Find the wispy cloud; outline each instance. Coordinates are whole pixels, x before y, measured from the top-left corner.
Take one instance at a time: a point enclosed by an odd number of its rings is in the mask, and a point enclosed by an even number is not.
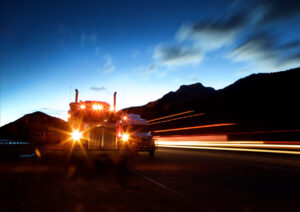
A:
[[[262,17],[260,22],[263,24],[267,24],[271,22],[286,20],[286,19],[291,18],[298,16],[300,16],[300,1],[298,0],[258,0],[252,3],[259,5],[265,8],[266,8],[265,13]]]
[[[270,72],[284,70],[299,66],[300,66],[300,51],[295,51],[295,47],[298,42],[294,41],[288,42],[278,46],[278,42],[274,36],[263,33],[255,36],[247,40],[239,46],[233,50],[231,52],[227,57],[231,59],[236,62],[245,62],[248,64],[248,68],[243,68],[243,72],[247,75],[247,72]]]
[[[247,63],[242,72],[246,70],[258,72],[263,72],[278,71],[293,68],[300,65],[299,57],[300,53],[299,47],[300,41],[296,39],[287,42],[283,42],[283,38],[281,37],[284,32],[274,34],[272,30],[269,30],[281,21],[293,17],[300,16],[300,2],[293,0],[260,0],[248,2],[240,1],[236,1],[229,12],[222,17],[215,19],[206,19],[194,24],[184,25],[177,31],[176,38],[181,42],[191,42],[193,46],[202,50],[203,56],[209,51],[217,50],[225,46],[231,51],[226,57],[235,62],[240,62]],[[235,45],[241,43],[237,46]]]
[[[107,89],[103,86],[99,87],[96,86],[92,86],[90,89],[97,92],[104,91]]]
[[[115,65],[113,63],[112,59],[110,55],[108,55],[104,56],[104,58],[105,63],[101,68],[100,66],[99,71],[105,74],[107,74],[113,72],[115,69]]]
[[[206,51],[217,49],[225,45],[229,45],[234,42],[236,37],[241,31],[245,25],[247,21],[247,16],[241,13],[238,13],[233,15],[215,20],[203,20],[195,24],[184,25],[177,31],[176,38],[180,41],[191,41],[197,46],[202,49]]]
[[[98,39],[98,37],[97,33],[82,33],[80,37],[80,45],[83,46],[90,44],[96,44]]]
[[[296,0],[262,0],[246,1],[238,0],[228,7],[227,14],[220,17],[205,18],[194,23],[184,24],[179,28],[175,35],[175,40],[170,44],[158,44],[153,50],[154,65],[144,67],[145,73],[152,75],[166,72],[169,70],[161,71],[161,67],[166,67],[173,70],[176,67],[197,64],[201,63],[206,54],[212,51],[222,50],[217,53],[234,62],[244,62],[243,73],[250,72],[263,72],[278,71],[293,68],[300,65],[300,49],[300,39],[291,40],[284,42],[283,36],[284,31],[274,34],[274,26],[284,20],[295,17],[300,16],[300,1]]]
[[[160,45],[155,48],[155,50],[153,56],[154,59],[158,61],[161,65],[172,66],[179,66],[191,64],[197,64],[201,61],[203,56],[200,50],[198,49],[186,46],[182,46],[178,45],[179,46],[172,46]]]

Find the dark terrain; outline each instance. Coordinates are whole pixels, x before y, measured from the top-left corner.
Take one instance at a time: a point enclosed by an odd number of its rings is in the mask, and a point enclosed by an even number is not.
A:
[[[219,129],[207,129],[179,132],[176,134],[199,134],[222,133],[227,133],[231,139],[243,139],[286,140],[299,140],[300,134],[297,132],[285,132],[273,134],[266,133],[241,135],[233,134],[237,132],[295,130],[300,130],[300,102],[298,98],[300,90],[300,86],[299,82],[300,76],[300,68],[274,73],[268,73],[254,74],[239,80],[223,89],[217,90],[204,86],[199,83],[180,87],[177,91],[168,93],[160,99],[149,103],[143,106],[124,109],[127,113],[137,113],[149,120],[160,117],[185,111],[192,110],[196,113],[205,113],[205,115],[197,117],[164,123],[160,123],[151,125],[152,130],[156,130],[192,126],[221,123],[237,123],[234,127]]]
[[[41,112],[35,112],[30,114],[25,115],[17,120],[1,127],[0,130],[0,139],[21,139],[30,141],[32,143],[59,143],[64,140],[70,135],[65,133],[71,131],[68,123],[61,119],[53,117]]]

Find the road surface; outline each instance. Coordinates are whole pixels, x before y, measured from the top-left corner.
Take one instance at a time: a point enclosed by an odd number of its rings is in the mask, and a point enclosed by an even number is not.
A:
[[[242,152],[202,150],[170,148],[159,148],[154,157],[149,157],[147,153],[141,153],[127,160],[127,165],[121,164],[116,164],[104,156],[99,156],[97,161],[86,160],[81,158],[66,158],[59,152],[47,155],[42,154],[41,158],[4,159],[0,161],[0,172],[1,200],[0,211],[300,211],[299,191],[300,185],[300,157],[296,155],[289,155]]]
[[[141,154],[129,165],[135,170],[163,185],[170,189],[170,194],[181,197],[182,201],[186,201],[205,208],[217,211],[300,211],[300,203],[299,199],[300,195],[300,157],[296,156],[286,155],[224,151],[197,150],[166,148],[160,148],[154,159]]]

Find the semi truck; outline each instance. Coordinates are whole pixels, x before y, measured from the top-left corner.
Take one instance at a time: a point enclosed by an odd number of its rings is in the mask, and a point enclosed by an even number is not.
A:
[[[99,101],[78,101],[78,90],[75,88],[75,102],[70,102],[70,109],[68,112],[68,122],[73,131],[70,133],[73,146],[78,146],[86,152],[97,152],[102,151],[119,153],[124,152],[135,153],[139,151],[148,151],[150,155],[153,155],[156,148],[155,142],[147,128],[148,123],[137,115],[127,114],[121,111],[116,111],[116,92],[114,93],[113,106],[110,106],[107,102]]]
[[[157,148],[156,141],[149,130],[149,126],[148,122],[144,119],[143,119],[137,114],[126,114],[128,115],[124,116],[120,123],[121,125],[122,132],[124,132],[128,134],[129,135],[128,142],[130,149],[131,150],[136,153],[136,152],[141,151],[148,151],[150,156],[153,156],[155,151]]]

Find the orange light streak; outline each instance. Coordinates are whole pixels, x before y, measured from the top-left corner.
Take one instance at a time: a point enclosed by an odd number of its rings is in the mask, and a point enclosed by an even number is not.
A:
[[[234,148],[216,147],[205,147],[183,146],[172,146],[167,145],[165,146],[161,146],[164,147],[179,148],[196,149],[200,149],[215,150],[236,151],[253,152],[270,153],[287,154],[295,154],[300,155],[300,151],[295,151],[283,150],[279,150],[261,149],[256,149],[238,148]]]
[[[208,146],[231,147],[236,147],[241,148],[239,147],[256,148],[275,148],[280,149],[278,148],[285,149],[299,149],[300,151],[300,145],[294,145],[274,144],[266,144],[265,145],[263,141],[245,141],[225,142],[215,142],[195,141],[174,141],[176,142],[168,141],[158,141],[158,144],[164,146],[192,146],[197,147]]]
[[[157,133],[158,132],[163,132],[178,131],[193,129],[207,128],[214,127],[219,127],[226,126],[237,125],[234,123],[223,123],[219,124],[214,124],[206,125],[198,126],[190,127],[176,128],[164,130],[161,130],[153,131]]]
[[[260,131],[244,132],[237,132],[227,133],[230,134],[252,134],[267,133],[275,133],[279,132],[277,133],[284,132],[300,132],[300,128],[299,130],[276,130],[264,131]]]
[[[188,135],[164,136],[155,136],[154,138],[160,141],[226,141],[228,140],[227,135],[221,134],[212,134],[208,135]]]
[[[148,122],[152,122],[158,120],[164,119],[172,117],[177,116],[184,114],[191,113],[195,111],[188,111],[184,112],[175,114],[162,117],[150,120],[148,120]]]
[[[151,125],[167,122],[170,122],[171,121],[183,119],[192,117],[204,115],[206,113],[198,113],[200,114],[196,114],[182,117],[171,119],[157,122],[153,123],[148,124]]]

